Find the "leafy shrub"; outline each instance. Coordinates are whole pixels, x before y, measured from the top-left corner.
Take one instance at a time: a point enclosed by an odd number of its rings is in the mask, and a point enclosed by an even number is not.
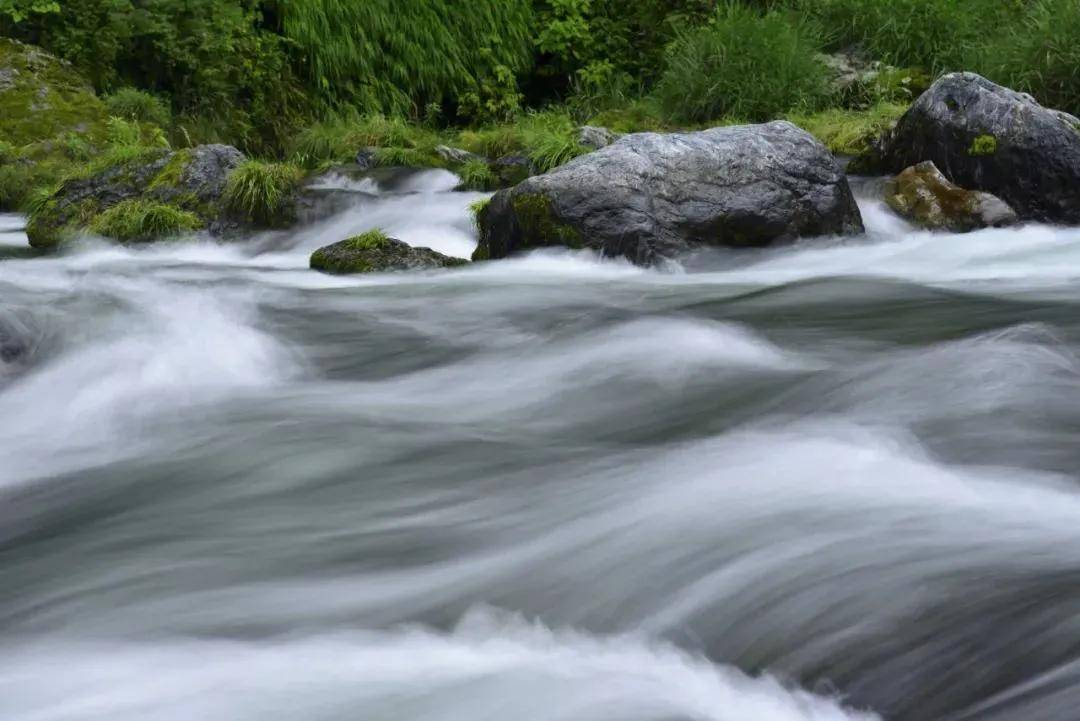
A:
[[[105,104],[110,116],[122,118],[129,121],[152,124],[162,128],[168,128],[171,124],[171,111],[167,103],[161,99],[149,93],[134,88],[126,87],[113,92],[105,98]]]
[[[223,198],[228,209],[266,227],[285,225],[293,219],[293,196],[303,174],[295,165],[248,160],[233,170],[228,176]]]
[[[767,120],[794,109],[815,107],[821,104],[827,93],[825,68],[817,57],[820,41],[814,27],[776,11],[761,12],[731,1],[720,7],[707,26],[681,33],[667,50],[663,74],[656,88],[656,95],[665,111],[673,120],[699,122],[728,116],[749,120]]]
[[[163,203],[138,199],[123,201],[113,206],[93,219],[89,227],[93,233],[125,242],[143,242],[177,235],[181,233],[195,230],[201,227],[201,222],[195,214]]]

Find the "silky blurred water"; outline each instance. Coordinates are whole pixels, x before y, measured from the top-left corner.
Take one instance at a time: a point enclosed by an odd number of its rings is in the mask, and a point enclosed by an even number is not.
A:
[[[140,248],[117,248],[88,238],[59,256],[28,257],[19,217],[0,217],[0,720],[95,720],[620,721],[867,719],[1068,721],[1080,706],[1080,359],[1080,229],[1033,226],[955,236],[915,232],[874,200],[862,200],[867,237],[808,241],[785,249],[699,256],[684,269],[647,270],[581,253],[547,253],[438,273],[333,278],[306,270],[312,249],[374,226],[414,244],[468,257],[476,238],[467,206],[483,195],[450,192],[457,179],[434,171],[394,187],[329,178],[327,188],[357,194],[352,208],[317,224],[228,246],[197,237]]]

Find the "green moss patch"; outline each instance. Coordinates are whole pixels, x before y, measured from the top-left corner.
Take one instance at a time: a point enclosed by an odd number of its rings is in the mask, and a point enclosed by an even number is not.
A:
[[[992,135],[984,134],[976,137],[972,142],[968,149],[968,154],[973,157],[994,155],[997,151],[998,143],[996,138]]]
[[[55,137],[66,132],[76,133],[96,140],[104,136],[107,115],[104,104],[96,97],[88,84],[71,65],[36,47],[0,37],[0,138],[16,146],[20,146]]]
[[[521,193],[512,196],[510,200],[512,208],[522,232],[524,247],[555,245],[579,249],[585,246],[578,230],[560,221],[557,216],[552,200],[546,196],[538,193]]]
[[[789,120],[813,135],[835,154],[850,156],[860,155],[870,149],[872,143],[893,127],[907,109],[905,105],[893,103],[880,103],[864,110],[833,109],[811,114],[789,115]]]

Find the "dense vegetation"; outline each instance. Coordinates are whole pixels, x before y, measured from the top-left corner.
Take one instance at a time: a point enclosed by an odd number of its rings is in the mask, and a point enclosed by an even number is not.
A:
[[[0,205],[11,205],[43,182],[53,182],[95,155],[166,145],[181,147],[212,141],[228,142],[257,157],[285,159],[300,168],[349,159],[368,147],[376,164],[446,165],[436,146],[448,143],[490,159],[522,152],[543,170],[584,152],[574,129],[586,121],[624,131],[787,117],[797,120],[840,152],[856,152],[870,135],[888,125],[933,75],[956,69],[975,70],[1065,110],[1080,111],[1080,0],[531,0],[62,0],[0,0],[0,35],[36,45],[68,61],[97,91],[93,112],[122,119],[109,136],[102,123],[82,123],[92,131],[78,135],[57,124],[48,147],[26,143],[25,130],[39,125],[8,111],[0,123]],[[291,169],[273,177],[250,164],[232,197],[248,214],[272,216],[276,188],[293,177]],[[882,62],[873,80],[837,88],[821,54],[854,50],[868,61]],[[504,180],[479,158],[456,167],[471,187],[490,187]],[[9,167],[4,158],[33,159],[47,170]],[[117,140],[117,127],[139,136]],[[82,97],[73,85],[68,99]]]

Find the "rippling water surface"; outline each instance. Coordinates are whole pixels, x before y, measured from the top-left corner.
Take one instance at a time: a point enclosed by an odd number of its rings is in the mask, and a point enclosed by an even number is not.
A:
[[[435,274],[333,278],[306,270],[312,249],[376,225],[408,242],[467,257],[475,241],[467,206],[481,195],[448,192],[457,179],[439,172],[418,175],[393,192],[365,183],[350,210],[301,230],[226,246],[195,239],[132,250],[86,242],[58,257],[28,258],[19,217],[0,216],[0,436],[0,719],[16,721],[330,721],[674,721],[933,720],[1070,721],[1080,706],[1080,302],[1080,230],[1035,226],[955,236],[914,232],[872,200],[863,201],[869,236],[697,260],[685,271],[648,271],[581,253],[542,254]]]

